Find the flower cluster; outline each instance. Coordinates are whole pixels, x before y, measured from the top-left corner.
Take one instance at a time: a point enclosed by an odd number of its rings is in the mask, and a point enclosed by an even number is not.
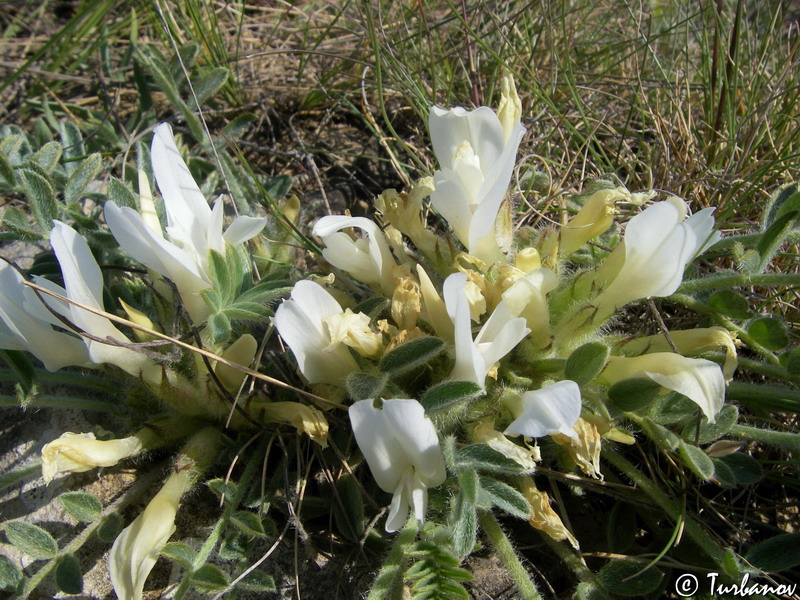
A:
[[[516,240],[509,235],[513,205],[508,194],[519,144],[524,134],[519,100],[510,77],[503,80],[500,111],[431,108],[429,123],[432,147],[440,168],[406,192],[386,191],[375,202],[380,221],[346,215],[324,216],[312,228],[324,245],[322,256],[339,278],[352,278],[354,285],[340,286],[301,280],[275,314],[274,325],[295,356],[300,373],[319,393],[354,399],[349,414],[355,438],[378,486],[393,495],[386,531],[401,529],[409,510],[421,524],[427,504],[428,488],[444,484],[446,476],[441,424],[462,423],[456,444],[487,446],[531,472],[541,455],[534,439],[550,436],[586,475],[602,478],[601,439],[632,443],[634,438],[616,426],[626,414],[602,397],[603,391],[630,380],[645,379],[660,387],[660,399],[673,392],[692,401],[712,424],[724,403],[725,383],[735,365],[735,339],[724,330],[717,332],[722,341],[709,343],[680,331],[615,343],[613,317],[630,302],[675,293],[688,263],[718,240],[710,207],[690,216],[686,202],[674,197],[652,203],[625,223],[623,238],[594,268],[575,271],[572,260],[592,240],[608,234],[621,207],[637,208],[656,194],[631,194],[623,187],[601,186],[584,198],[581,208],[559,228],[534,231],[515,226]],[[542,494],[526,483],[519,490],[531,502],[531,520],[559,539],[570,537],[555,514],[544,513]],[[429,195],[431,208],[445,220],[449,230],[438,234],[426,228],[422,200]],[[718,347],[730,352],[725,371],[715,362],[690,356]],[[468,384],[475,392],[468,401],[454,395],[434,402],[432,396]],[[357,309],[383,297],[392,310],[368,314]],[[435,339],[445,351],[421,358]],[[358,383],[372,382],[365,392]],[[447,468],[459,471],[458,461]]]
[[[125,262],[143,265],[159,300],[138,309],[118,298],[138,343],[118,328],[120,318],[107,311],[103,272],[86,240],[70,226],[55,219],[49,237],[64,284],[36,276],[30,282],[12,264],[0,263],[0,349],[31,352],[52,372],[65,367],[119,368],[159,400],[165,411],[125,438],[97,439],[94,433],[65,433],[42,448],[43,478],[111,466],[153,448],[184,441],[173,471],[142,513],[121,532],[111,550],[111,579],[119,598],[139,600],[148,574],[174,530],[179,503],[217,456],[221,427],[243,432],[274,424],[290,425],[325,449],[328,444],[328,415],[306,402],[280,401],[277,393],[247,383],[246,374],[288,386],[263,373],[258,360],[274,328],[291,352],[298,372],[318,406],[346,411],[359,456],[349,464],[365,463],[378,488],[389,494],[386,532],[422,527],[429,511],[445,522],[456,555],[472,550],[478,513],[495,507],[525,519],[552,538],[579,544],[531,476],[546,453],[557,452],[561,464],[592,478],[603,479],[602,451],[613,442],[630,444],[654,422],[649,411],[684,403],[694,424],[713,424],[723,408],[726,385],[737,365],[735,336],[722,326],[631,337],[618,332],[616,317],[632,302],[675,294],[689,264],[719,239],[710,207],[690,215],[687,202],[674,197],[654,202],[655,192],[633,194],[621,186],[601,182],[571,204],[560,227],[527,228],[509,192],[522,137],[521,104],[510,76],[503,77],[499,110],[431,107],[428,125],[437,168],[406,191],[387,190],[375,200],[375,218],[325,215],[311,229],[323,244],[319,265],[326,273],[279,287],[259,274],[255,257],[268,217],[236,216],[226,227],[222,196],[211,207],[192,175],[167,124],[156,126],[150,151],[162,206],[152,197],[146,175],[140,171],[138,207],[105,202],[102,214]],[[665,448],[674,452],[682,442],[667,430]],[[182,324],[174,338],[161,333],[169,321]],[[172,341],[182,354],[157,345],[158,337]],[[273,313],[267,303],[290,292]],[[436,227],[428,227],[428,210],[439,216]]]

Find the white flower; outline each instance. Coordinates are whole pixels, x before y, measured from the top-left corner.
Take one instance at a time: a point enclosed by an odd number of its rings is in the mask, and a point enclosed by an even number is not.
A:
[[[48,370],[55,371],[66,366],[88,366],[92,365],[87,348],[82,339],[68,333],[54,329],[53,326],[65,327],[62,323],[45,307],[32,290],[24,285],[22,276],[5,261],[0,261],[0,348],[11,350],[20,350],[29,351],[42,361]],[[39,279],[39,283],[43,284],[44,280]]]
[[[608,259],[612,263],[622,259],[621,267],[596,302],[602,314],[611,313],[617,308],[636,300],[644,298],[669,296],[675,292],[681,283],[686,266],[692,259],[719,239],[720,233],[712,233],[714,224],[713,208],[706,208],[686,219],[686,203],[676,198],[653,204],[641,213],[630,220],[626,228],[623,246]],[[624,252],[624,258],[618,256]]]
[[[516,419],[505,430],[505,435],[522,435],[533,438],[560,433],[572,438],[577,437],[574,427],[580,416],[581,410],[581,394],[578,384],[570,380],[563,380],[540,389],[526,392],[522,398],[522,410]]]
[[[549,310],[547,302],[547,294],[558,286],[558,278],[552,270],[545,268],[539,268],[518,279],[502,294],[502,301],[507,304],[512,314],[523,317],[534,338],[542,344],[546,344],[550,337]]]
[[[45,280],[38,280],[38,282],[82,305],[103,311],[103,279],[100,269],[85,240],[66,224],[56,220],[50,234],[50,241],[59,263],[65,284],[65,289]],[[132,375],[141,376],[148,381],[157,383],[160,379],[160,367],[144,355],[128,348],[84,338],[91,361],[96,364],[105,363],[114,364]],[[66,317],[79,328],[100,339],[110,339],[123,343],[132,343],[108,318],[90,312],[75,304],[52,301],[48,297],[47,302],[52,308]]]
[[[341,306],[322,286],[310,281],[298,281],[291,292],[291,298],[283,302],[276,311],[273,321],[281,336],[289,346],[294,354],[301,372],[310,383],[327,383],[342,385],[348,374],[361,370],[345,345],[338,343],[334,344],[326,322],[327,318],[344,313]]]
[[[363,217],[350,217],[342,215],[332,215],[320,218],[314,226],[313,233],[324,240],[326,247],[323,251],[323,256],[330,264],[347,272],[360,281],[383,291],[390,298],[394,289],[392,271],[396,265],[385,236],[375,222]],[[368,236],[355,240],[341,230],[350,227],[360,229]]]
[[[434,153],[441,168],[434,173],[435,190],[431,195],[431,204],[449,223],[458,239],[467,247],[469,253],[489,262],[499,257],[500,253],[495,237],[495,220],[510,183],[519,144],[525,131],[519,120],[518,111],[510,119],[504,114],[506,127],[491,108],[483,107],[470,111],[457,107],[449,111],[433,106],[429,116],[429,127]]]
[[[658,352],[630,358],[612,356],[604,370],[598,378],[599,382],[610,385],[623,379],[644,376],[649,378],[663,387],[686,396],[700,407],[710,423],[714,423],[716,415],[723,406],[725,394],[725,377],[719,364],[703,359],[688,358],[671,352]]]
[[[97,440],[92,433],[77,434],[69,432],[65,432],[57,439],[44,445],[41,452],[42,456],[42,474],[46,484],[53,480],[56,474],[62,472],[84,472],[97,467],[105,467],[112,466],[124,459],[138,454],[143,449],[143,443],[136,435],[125,438],[108,440]]]
[[[109,558],[109,568],[112,585],[119,600],[141,600],[145,581],[156,562],[159,554],[176,528],[175,519],[180,499],[188,486],[186,472],[176,472],[169,477],[162,488],[137,518],[119,534],[112,546]]]
[[[526,326],[525,319],[521,317],[514,317],[506,302],[500,302],[473,341],[470,316],[470,309],[465,290],[467,279],[463,273],[456,273],[449,276],[444,282],[443,289],[444,300],[448,314],[454,326],[455,354],[455,366],[450,378],[456,380],[472,381],[485,389],[485,380],[494,365],[514,348],[531,331]]]
[[[423,523],[427,505],[427,488],[440,485],[445,481],[446,475],[444,460],[435,428],[418,401],[411,399],[392,399],[383,401],[382,409],[375,409],[372,399],[357,402],[350,407],[349,414],[355,438],[379,487],[385,491],[394,494],[385,528],[387,532],[397,531],[405,524],[410,507],[419,523]]]
[[[212,211],[177,149],[169,124],[161,124],[155,127],[151,151],[153,171],[163,198],[167,220],[166,239],[144,194],[142,198],[141,214],[128,207],[118,207],[113,201],[105,203],[105,218],[112,233],[124,251],[152,270],[170,279],[175,284],[190,315],[195,321],[203,321],[208,315],[208,309],[199,292],[211,286],[208,272],[208,257],[210,249],[225,254],[224,244],[238,245],[258,235],[266,223],[266,219],[243,216],[236,218],[223,234],[223,205],[221,199],[217,200]]]

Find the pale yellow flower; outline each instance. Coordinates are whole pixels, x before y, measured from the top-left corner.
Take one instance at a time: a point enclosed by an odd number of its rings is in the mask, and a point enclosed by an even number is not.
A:
[[[142,440],[135,436],[120,439],[104,440],[96,440],[93,433],[83,433],[79,434],[66,432],[57,439],[44,445],[42,449],[42,474],[45,482],[49,483],[59,472],[84,472],[99,467],[109,467],[128,457],[133,456],[141,452],[143,448]]]

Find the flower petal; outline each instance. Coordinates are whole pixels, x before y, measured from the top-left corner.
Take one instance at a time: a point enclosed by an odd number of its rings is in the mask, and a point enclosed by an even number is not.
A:
[[[263,217],[252,217],[243,215],[238,217],[232,222],[223,235],[224,240],[228,243],[235,246],[245,242],[260,234],[267,223],[267,219]]]
[[[414,466],[416,477],[421,482],[427,486],[437,486],[444,482],[446,475],[443,454],[439,444],[438,435],[432,422],[425,414],[424,408],[418,401],[410,399],[390,399],[383,402],[383,417],[410,462]]]
[[[380,488],[389,493],[395,493],[399,485],[403,483],[403,476],[412,466],[408,456],[405,452],[401,442],[396,438],[393,426],[386,417],[382,410],[373,407],[373,400],[362,400],[354,403],[349,409],[348,413],[355,438],[366,460],[372,474]]]
[[[580,388],[574,381],[564,380],[534,391],[526,392],[523,396],[523,413],[507,427],[504,433],[508,435],[522,435],[533,438],[558,433],[574,438],[577,436],[573,428],[580,416],[581,408],[581,399]]]
[[[211,224],[211,208],[194,180],[175,143],[171,127],[166,122],[154,127],[154,135],[151,148],[152,166],[158,187],[162,195],[168,222],[168,230],[173,240],[185,245],[189,244],[199,253],[205,254],[207,250],[206,234]]]

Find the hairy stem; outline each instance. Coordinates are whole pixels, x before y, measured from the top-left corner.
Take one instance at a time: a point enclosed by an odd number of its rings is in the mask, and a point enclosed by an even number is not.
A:
[[[487,511],[482,511],[479,518],[480,524],[496,551],[501,561],[511,576],[522,600],[543,600],[509,540],[492,513]]]

